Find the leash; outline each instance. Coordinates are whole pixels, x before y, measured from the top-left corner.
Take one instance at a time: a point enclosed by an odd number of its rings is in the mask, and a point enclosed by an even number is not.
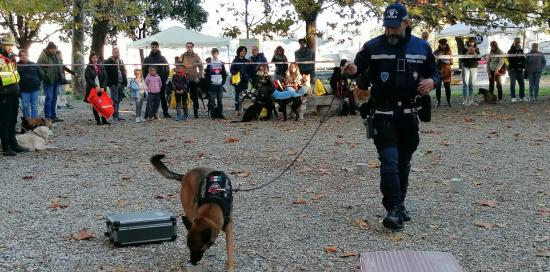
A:
[[[320,120],[319,124],[313,133],[297,155],[287,167],[278,175],[276,177],[261,185],[256,187],[251,188],[239,189],[239,188],[231,190],[234,192],[247,192],[257,190],[267,186],[281,178],[285,173],[289,171],[291,167],[295,164],[297,160],[302,154],[309,145],[316,135],[321,127],[326,121],[330,117],[328,116],[331,111],[329,109]],[[344,97],[337,110],[338,113],[342,108],[345,101]],[[336,95],[333,95],[330,105],[331,109],[334,103]]]

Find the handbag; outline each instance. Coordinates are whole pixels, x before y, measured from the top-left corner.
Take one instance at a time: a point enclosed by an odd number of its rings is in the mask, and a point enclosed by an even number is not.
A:
[[[240,72],[237,72],[237,73],[231,76],[231,84],[234,85],[238,85],[240,83],[241,79]]]
[[[89,95],[87,99],[88,101],[97,112],[102,116],[107,119],[111,117],[113,115],[114,111],[113,102],[107,93],[105,92],[98,93],[96,89],[92,88]]]
[[[170,108],[172,109],[176,109],[177,105],[176,96],[175,91],[172,91],[170,97]]]

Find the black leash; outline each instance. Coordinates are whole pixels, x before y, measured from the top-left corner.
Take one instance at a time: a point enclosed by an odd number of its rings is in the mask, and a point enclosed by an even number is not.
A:
[[[319,124],[309,139],[297,155],[289,165],[278,175],[274,178],[267,182],[259,186],[251,188],[243,189],[233,189],[232,192],[244,192],[256,190],[260,189],[276,181],[288,171],[295,164],[297,160],[302,154],[311,142],[318,132],[323,123],[330,117],[328,116],[331,111],[332,106],[336,97],[336,91],[332,98],[329,109],[321,119]],[[338,113],[342,108],[346,98],[342,98],[342,101],[337,110]]]

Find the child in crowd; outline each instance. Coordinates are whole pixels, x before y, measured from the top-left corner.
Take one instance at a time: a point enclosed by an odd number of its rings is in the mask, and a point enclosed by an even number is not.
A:
[[[135,69],[134,74],[135,78],[129,81],[129,87],[132,92],[132,96],[135,100],[135,104],[136,110],[135,108],[136,120],[135,118],[136,123],[143,122],[144,120],[141,113],[142,111],[142,106],[147,97],[147,86],[143,78],[141,69]]]
[[[216,47],[211,50],[212,57],[206,60],[208,64],[205,72],[205,76],[208,81],[209,79],[208,94],[208,109],[210,118],[214,119],[216,118],[225,119],[223,112],[223,86],[225,83],[227,76],[227,74],[224,63],[218,59],[219,51]]]
[[[183,66],[182,65],[178,65],[174,74],[172,78],[172,86],[175,93],[175,97],[177,104],[176,108],[177,112],[176,121],[182,121],[180,120],[186,121],[188,118],[188,96],[189,92],[188,85],[188,79]],[[181,113],[183,108],[183,114]]]
[[[160,94],[162,83],[161,77],[157,74],[156,67],[150,66],[148,70],[148,75],[145,80],[148,92],[146,114],[145,118],[148,120],[155,119],[161,119],[158,115],[158,111],[160,104]]]

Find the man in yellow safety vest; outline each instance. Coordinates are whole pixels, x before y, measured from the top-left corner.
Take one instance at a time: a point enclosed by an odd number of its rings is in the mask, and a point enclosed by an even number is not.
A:
[[[0,138],[4,156],[14,156],[19,152],[27,151],[18,145],[15,136],[15,129],[17,121],[19,96],[19,85],[18,85],[20,77],[17,71],[16,66],[15,54],[13,52],[13,48],[15,45],[15,40],[12,34],[4,34],[0,40]]]

